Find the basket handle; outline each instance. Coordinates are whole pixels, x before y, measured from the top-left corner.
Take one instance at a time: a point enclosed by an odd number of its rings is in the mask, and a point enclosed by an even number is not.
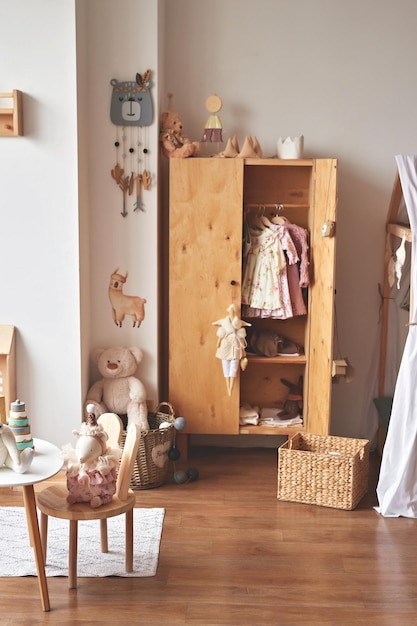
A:
[[[160,412],[160,411],[161,407],[168,407],[169,412],[165,411],[161,411],[162,412],[167,414],[171,419],[171,421],[174,421],[175,417],[175,411],[173,406],[170,402],[163,401],[158,404],[158,405],[155,411],[155,413],[156,413]]]

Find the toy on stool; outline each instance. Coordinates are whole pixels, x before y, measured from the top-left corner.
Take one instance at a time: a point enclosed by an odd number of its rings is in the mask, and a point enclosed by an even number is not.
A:
[[[20,474],[25,473],[29,468],[35,455],[35,451],[33,447],[24,448],[21,452],[18,450],[15,437],[10,427],[4,424],[0,424],[0,467],[5,466]]]
[[[160,138],[160,142],[163,155],[168,158],[175,157],[180,157],[184,158],[188,157],[197,156],[200,152],[200,146],[199,142],[191,142],[184,134],[182,119],[178,112],[171,111],[171,102],[173,95],[169,93],[168,98],[168,110],[162,113],[161,117]]]
[[[141,361],[143,354],[140,348],[134,347],[128,348],[117,347],[106,349],[96,349],[94,356],[99,371],[103,378],[95,382],[88,391],[87,398],[84,404],[85,415],[88,415],[87,404],[93,404],[93,412],[97,419],[102,413],[113,412],[120,416],[127,415],[128,424],[133,423],[138,424],[142,430],[149,430],[149,425],[147,417],[148,413],[146,399],[146,389],[142,382],[134,375],[138,365]]]
[[[78,437],[75,449],[68,445],[63,450],[64,463],[66,470],[67,487],[69,492],[67,499],[68,503],[73,504],[77,502],[89,503],[92,508],[97,508],[110,502],[116,490],[117,469],[121,453],[120,448],[112,449],[107,447],[108,436],[91,412],[86,421],[81,426],[79,430],[74,430],[73,434]]]

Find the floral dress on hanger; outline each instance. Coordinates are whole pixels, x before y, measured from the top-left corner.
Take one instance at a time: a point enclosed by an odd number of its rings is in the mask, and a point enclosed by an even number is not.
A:
[[[277,229],[266,228],[261,230],[248,227],[251,242],[251,246],[247,253],[243,273],[242,296],[242,314],[249,317],[272,317],[284,319],[293,316],[286,272],[287,265],[285,254],[281,242],[280,234]]]

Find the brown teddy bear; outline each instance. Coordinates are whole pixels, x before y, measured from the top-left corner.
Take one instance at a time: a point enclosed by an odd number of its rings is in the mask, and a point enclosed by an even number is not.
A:
[[[162,113],[161,117],[160,140],[162,152],[164,156],[168,158],[175,157],[186,157],[197,156],[200,152],[200,146],[199,142],[192,142],[184,135],[182,119],[179,113],[170,110],[171,104],[172,94],[169,94],[169,99],[168,110]]]

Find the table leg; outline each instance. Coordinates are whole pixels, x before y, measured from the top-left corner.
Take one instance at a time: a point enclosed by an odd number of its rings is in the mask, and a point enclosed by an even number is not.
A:
[[[101,545],[101,549],[102,553],[107,553],[108,551],[108,536],[107,519],[101,519],[100,522],[100,529]]]
[[[68,576],[69,589],[75,589],[77,586],[77,565],[78,543],[78,520],[70,520],[69,543],[69,553]]]
[[[43,553],[39,529],[36,504],[34,488],[33,485],[23,485],[23,496],[27,519],[29,536],[34,550],[38,576],[38,580],[42,604],[43,610],[48,611],[50,610],[50,606],[47,582],[45,571]]]
[[[125,524],[126,542],[125,551],[126,549],[125,560],[125,568],[126,572],[133,572],[133,512],[133,508],[126,512],[125,517]]]

